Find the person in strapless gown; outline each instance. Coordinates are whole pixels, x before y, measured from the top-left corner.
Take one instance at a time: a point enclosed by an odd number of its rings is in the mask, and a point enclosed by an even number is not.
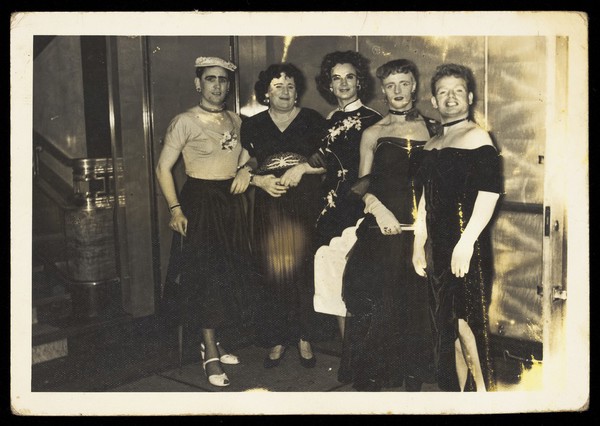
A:
[[[404,386],[406,391],[420,391],[423,382],[433,382],[433,337],[430,322],[427,286],[425,279],[417,275],[412,266],[413,231],[421,185],[415,183],[415,177],[422,158],[424,145],[437,130],[439,123],[420,114],[415,105],[418,77],[417,66],[409,60],[399,59],[386,63],[376,70],[389,110],[387,115],[377,123],[364,131],[361,141],[359,179],[353,188],[353,193],[364,201],[366,215],[356,231],[357,240],[349,255],[343,278],[343,295],[348,311],[339,379],[352,384],[357,390],[368,391]]]
[[[502,190],[500,156],[495,148],[488,132],[474,122],[471,112],[474,101],[474,78],[470,68],[455,64],[445,64],[438,67],[431,80],[432,102],[441,117],[443,132],[431,139],[425,146],[425,156],[419,174],[424,190],[419,205],[413,260],[414,268],[419,275],[428,277],[431,289],[436,335],[438,385],[442,390],[453,391],[475,390],[479,392],[495,389],[494,363],[490,350],[490,337],[488,311],[491,295],[493,265],[489,226]],[[430,256],[425,255],[425,242],[430,246]]]

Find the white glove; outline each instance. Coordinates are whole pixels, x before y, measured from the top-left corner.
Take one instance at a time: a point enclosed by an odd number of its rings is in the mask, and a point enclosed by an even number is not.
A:
[[[374,195],[367,193],[363,198],[365,205],[364,213],[371,213],[375,218],[382,234],[387,235],[394,235],[399,234],[402,232],[400,224],[397,220],[392,212],[383,205]]]

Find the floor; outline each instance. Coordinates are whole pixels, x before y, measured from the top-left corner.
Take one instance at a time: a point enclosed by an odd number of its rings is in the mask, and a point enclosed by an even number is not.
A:
[[[309,406],[299,411],[305,414],[317,406],[325,414],[375,412],[380,413],[416,410],[415,401],[420,399],[430,406],[433,399],[449,396],[447,392],[441,392],[436,383],[424,383],[420,393],[406,392],[403,386],[384,389],[380,392],[357,392],[351,385],[338,382],[337,377],[342,343],[334,321],[332,337],[312,344],[318,362],[314,368],[306,369],[300,365],[297,347],[289,347],[280,365],[272,369],[265,369],[262,364],[267,349],[255,345],[252,337],[246,332],[232,331],[220,341],[241,359],[241,364],[223,366],[231,382],[229,387],[216,387],[209,384],[202,367],[198,343],[187,337],[180,348],[177,327],[155,316],[132,318],[120,310],[118,303],[113,303],[98,316],[80,318],[73,309],[72,300],[59,283],[50,282],[40,267],[40,295],[35,299],[33,331],[33,364],[31,368],[31,394],[50,404],[50,410],[74,410],[78,414],[95,414],[110,406],[111,414],[131,414],[135,404],[138,414],[215,414],[213,410],[230,413],[238,403],[250,397],[243,412],[274,414],[297,414],[300,407]],[[522,381],[523,365],[497,352],[496,371],[502,390],[513,390]],[[99,397],[100,403],[93,402],[85,412],[80,407],[80,402]],[[66,403],[58,408],[52,407],[55,398],[66,399]],[[533,384],[539,383],[539,370]],[[166,402],[173,400],[178,404],[171,405]],[[226,399],[218,394],[230,394]],[[180,406],[181,400],[189,404]],[[257,407],[257,401],[264,401]]]
[[[32,365],[32,393],[50,401],[54,398],[67,401],[66,412],[74,406],[79,411],[79,402],[97,398],[101,402],[89,404],[84,414],[104,413],[105,408],[113,415],[130,414],[163,415],[236,413],[265,414],[304,414],[318,406],[320,411],[329,414],[362,414],[366,409],[378,413],[416,411],[419,401],[431,410],[431,401],[456,396],[440,390],[436,383],[424,383],[420,393],[408,392],[402,387],[384,389],[380,392],[358,392],[349,384],[337,382],[337,371],[340,359],[341,343],[339,336],[312,345],[318,362],[314,368],[306,369],[300,365],[297,348],[289,347],[279,366],[272,369],[264,369],[263,362],[266,350],[242,339],[229,339],[237,346],[229,348],[242,362],[238,365],[225,365],[224,369],[231,382],[230,386],[221,388],[209,384],[203,370],[197,345],[190,342],[179,351],[177,328],[158,325],[153,317],[137,320],[124,318],[88,324],[83,331],[80,326],[59,336],[67,341],[68,355]],[[498,356],[496,368],[502,391],[515,389],[521,381],[523,371],[520,365]],[[220,398],[218,394],[231,394]],[[244,409],[236,408],[243,403]]]
[[[179,367],[168,369],[110,389],[109,392],[238,392],[257,391],[280,392],[355,392],[350,384],[343,384],[337,381],[337,370],[340,358],[334,347],[340,342],[336,340],[331,342],[316,344],[314,348],[317,359],[317,365],[313,368],[306,369],[299,364],[297,348],[288,348],[279,366],[271,369],[265,369],[263,365],[264,349],[253,345],[238,349],[234,352],[241,360],[240,365],[224,365],[224,369],[231,382],[230,386],[221,388],[210,385],[207,380],[200,361],[188,363]],[[424,384],[422,390],[429,392],[440,391],[435,384]],[[385,391],[402,392],[404,387],[385,389]]]
[[[209,385],[203,370],[197,343],[186,341],[180,351],[176,327],[161,322],[153,316],[135,319],[129,317],[114,306],[99,317],[82,319],[74,318],[71,299],[60,284],[48,279],[42,267],[37,270],[40,292],[34,303],[33,346],[33,364],[31,368],[31,393],[51,396],[77,394],[81,396],[95,396],[110,395],[123,402],[132,401],[127,394],[136,394],[135,402],[146,404],[143,409],[157,409],[163,407],[162,401],[174,396],[178,398],[187,393],[193,399],[192,404],[205,399],[192,394],[216,395],[232,393],[231,398],[218,400],[230,404],[249,395],[270,395],[279,398],[290,394],[299,395],[300,400],[328,401],[332,404],[353,394],[358,402],[371,399],[374,406],[385,398],[378,392],[357,392],[351,385],[338,382],[337,373],[341,351],[341,339],[337,333],[333,338],[312,344],[318,362],[315,368],[305,369],[299,364],[297,348],[289,347],[280,365],[272,369],[264,369],[263,362],[266,350],[253,344],[253,339],[237,334],[221,341],[234,342],[229,349],[241,359],[240,365],[224,366],[232,385],[222,388]],[[498,350],[496,361],[496,370],[501,390],[515,390],[524,382],[534,391],[539,384],[540,369],[523,370],[523,364],[502,355],[504,351]],[[432,395],[443,396],[436,383],[424,383],[420,394],[406,392],[404,387],[382,389],[388,396],[403,395],[411,399]],[[274,411],[295,412],[285,400]],[[155,396],[159,402],[153,407],[147,398],[137,399],[138,394]],[[353,412],[355,405],[344,406],[344,412]],[[522,380],[524,373],[528,375],[528,380]]]

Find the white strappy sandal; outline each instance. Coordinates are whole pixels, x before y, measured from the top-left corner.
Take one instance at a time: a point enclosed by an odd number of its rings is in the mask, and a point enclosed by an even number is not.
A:
[[[219,359],[221,363],[229,365],[236,365],[240,363],[239,358],[235,355],[227,353],[221,354]],[[216,345],[218,350],[220,354],[226,350],[221,347],[219,342],[217,342]],[[201,351],[202,357],[204,360],[205,352],[205,347],[203,343],[201,343]]]
[[[215,386],[222,387],[230,386],[230,382],[226,374],[226,373],[217,374],[209,376],[206,370],[206,364],[217,361],[220,359],[215,357],[207,360],[203,362],[203,367],[208,379],[209,383]]]

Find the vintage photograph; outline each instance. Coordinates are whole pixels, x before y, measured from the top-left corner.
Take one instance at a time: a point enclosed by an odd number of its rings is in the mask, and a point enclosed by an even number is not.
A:
[[[589,403],[588,18],[584,12],[430,12],[30,12],[13,14],[11,25],[11,399],[13,413],[26,415],[453,414],[586,411]]]

